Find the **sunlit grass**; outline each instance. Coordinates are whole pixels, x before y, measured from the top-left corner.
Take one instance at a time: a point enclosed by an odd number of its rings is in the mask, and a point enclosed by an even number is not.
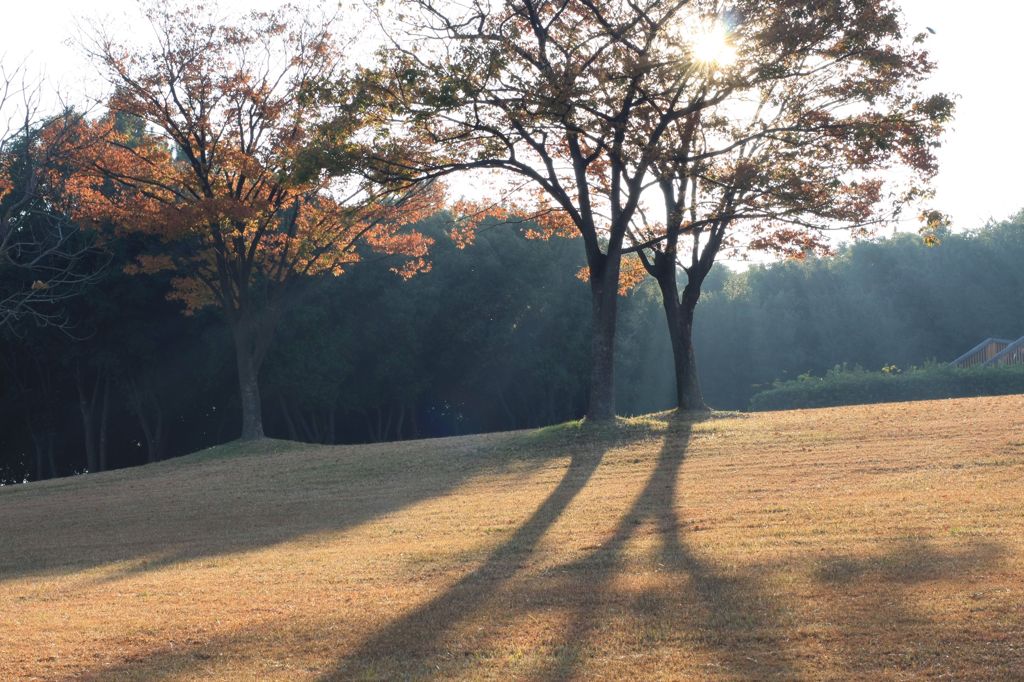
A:
[[[905,678],[1014,679],[1024,665],[1024,447],[1020,446],[1024,396],[743,415],[659,414],[602,424],[572,422],[535,431],[356,447],[323,447],[288,443],[234,444],[154,466],[0,490],[0,679],[203,679],[901,679]]]

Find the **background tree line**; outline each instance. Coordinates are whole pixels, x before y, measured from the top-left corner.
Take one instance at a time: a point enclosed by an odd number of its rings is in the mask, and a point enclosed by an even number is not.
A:
[[[279,338],[269,352],[263,374],[266,427],[269,436],[328,443],[416,438],[531,427],[579,417],[585,411],[589,323],[586,285],[571,274],[583,263],[579,247],[572,239],[532,240],[505,224],[484,225],[475,243],[462,252],[442,236],[449,220],[440,215],[416,226],[438,240],[431,271],[404,283],[391,271],[388,257],[369,258],[362,269],[341,279],[326,275],[310,278],[285,314]],[[752,394],[775,381],[848,363],[874,369],[949,360],[984,337],[1024,335],[1018,300],[1024,295],[1024,215],[968,233],[941,235],[942,245],[929,249],[916,234],[854,244],[831,258],[758,265],[740,273],[717,267],[705,282],[705,312],[694,332],[706,398],[715,408],[746,409]],[[114,261],[84,295],[69,302],[68,314],[80,322],[68,330],[27,325],[5,332],[0,370],[0,476],[6,483],[133,465],[195,451],[236,437],[239,408],[228,328],[214,311],[182,317],[179,303],[166,300],[166,275],[130,276],[116,266],[132,256],[130,239],[105,256]],[[618,401],[624,413],[646,413],[674,405],[671,348],[656,281],[649,280],[621,299]]]
[[[38,143],[2,149],[4,169],[41,156],[53,162],[28,164],[33,212],[11,211],[20,238],[49,215],[87,238],[61,272],[81,273],[71,299],[55,295],[62,280],[25,278],[13,289],[30,298],[49,291],[53,299],[34,307],[36,325],[8,321],[10,394],[32,426],[22,432],[21,469],[38,478],[71,470],[100,471],[136,459],[126,442],[151,461],[226,439],[225,414],[237,419],[243,441],[273,433],[315,441],[386,439],[530,426],[582,415],[595,420],[665,407],[705,409],[694,348],[695,310],[701,295],[734,290],[713,267],[720,254],[772,253],[805,257],[830,251],[834,229],[859,237],[930,195],[926,185],[937,169],[934,151],[952,114],[952,99],[923,91],[932,68],[923,33],[913,34],[886,0],[821,5],[800,0],[691,3],[516,0],[461,9],[424,0],[408,0],[403,13],[377,12],[374,18],[397,32],[371,55],[336,33],[339,17],[289,6],[225,20],[214,10],[185,3],[143,3],[140,17],[152,30],[148,38],[97,23],[79,45],[106,84],[91,113],[37,120]],[[448,177],[490,184],[492,195],[479,201],[449,194]],[[709,389],[721,404],[742,404],[750,385],[742,380]],[[489,221],[518,223],[522,232],[483,237]],[[424,276],[409,292],[395,289],[395,276]],[[73,415],[82,456],[67,455]],[[234,364],[235,395],[224,393],[225,367]],[[5,179],[0,199],[18,201]],[[189,320],[175,325],[169,311],[184,312]],[[925,210],[930,231],[942,216]],[[542,248],[524,238],[553,239]]]

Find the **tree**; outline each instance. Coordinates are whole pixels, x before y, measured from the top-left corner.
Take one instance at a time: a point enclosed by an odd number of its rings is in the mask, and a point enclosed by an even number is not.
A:
[[[660,196],[660,211],[638,210],[639,219],[627,230],[628,252],[638,253],[646,270],[659,282],[673,350],[679,409],[704,409],[692,339],[694,313],[704,281],[720,253],[759,250],[800,258],[811,251],[828,252],[830,231],[842,229],[857,237],[868,234],[870,226],[898,216],[906,203],[928,196],[925,184],[936,171],[934,149],[953,109],[946,95],[922,95],[920,85],[934,67],[922,45],[925,33],[907,40],[897,7],[884,0],[819,3],[795,0],[692,3],[691,25],[709,27],[681,47],[692,54],[694,78],[682,99],[693,103],[717,92],[717,102],[677,119],[660,139],[661,150],[652,170]]]
[[[917,38],[906,46],[896,12],[885,0],[821,3],[808,0],[635,2],[576,0],[510,0],[496,4],[472,3],[462,11],[431,0],[410,0],[407,4],[419,9],[413,35],[424,37],[398,52],[395,98],[405,103],[414,142],[434,151],[432,158],[405,172],[427,178],[465,170],[495,169],[520,178],[539,195],[531,204],[511,190],[506,198],[532,217],[547,215],[552,231],[575,229],[585,242],[594,316],[589,417],[606,418],[613,414],[612,355],[620,274],[633,262],[622,257],[637,252],[643,267],[658,279],[675,349],[680,407],[703,407],[691,344],[692,318],[702,283],[722,247],[746,247],[798,253],[825,244],[820,236],[836,222],[863,228],[884,193],[876,175],[892,160],[926,177],[935,170],[931,149],[952,107],[947,96],[919,97],[916,88],[932,67]],[[677,282],[679,257],[689,280],[681,293]],[[694,248],[679,245],[684,233]],[[921,196],[916,188],[899,199]]]
[[[673,37],[688,1],[596,2],[589,0],[524,0],[456,5],[428,0],[409,0],[405,4],[407,34],[393,46],[385,87],[409,135],[396,137],[393,126],[382,126],[375,157],[382,176],[425,181],[453,173],[493,171],[507,180],[501,205],[537,222],[549,233],[578,234],[584,246],[592,314],[590,383],[587,413],[589,419],[611,419],[615,414],[613,358],[624,241],[651,180],[662,138],[677,122],[717,103],[722,96],[713,92],[700,99],[685,99],[692,77]],[[475,210],[465,213],[476,218],[488,212]]]
[[[69,322],[61,305],[81,292],[101,268],[94,261],[91,268],[83,266],[94,255],[91,242],[71,220],[65,209],[64,167],[75,151],[75,141],[67,130],[81,117],[71,109],[53,116],[43,116],[40,103],[42,88],[39,83],[32,83],[23,68],[8,72],[0,65],[0,119],[9,121],[8,128],[0,132],[0,327],[11,328],[25,323],[63,327]]]
[[[343,76],[342,50],[329,25],[291,7],[272,12],[253,12],[229,26],[204,10],[181,5],[167,9],[151,4],[144,12],[156,38],[150,45],[122,44],[100,29],[87,49],[113,86],[108,115],[83,126],[76,187],[77,209],[84,216],[116,225],[122,232],[157,236],[162,247],[139,257],[136,272],[172,271],[172,297],[183,302],[188,313],[211,304],[223,311],[234,340],[242,413],[242,439],[263,438],[259,373],[283,311],[302,277],[323,273],[340,275],[361,260],[360,244],[401,260],[393,268],[406,278],[429,267],[425,259],[430,240],[404,227],[429,211],[438,199],[437,186],[426,185],[403,192],[366,181],[353,167],[333,178],[307,171],[302,161],[319,113],[307,91],[313,84]],[[349,120],[345,132],[355,159],[361,121]],[[141,125],[125,131],[124,119],[141,121]]]

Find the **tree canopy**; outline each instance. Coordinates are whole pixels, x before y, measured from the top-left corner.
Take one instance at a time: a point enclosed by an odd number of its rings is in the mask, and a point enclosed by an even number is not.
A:
[[[436,187],[424,185],[398,193],[353,173],[342,176],[308,172],[301,162],[320,113],[306,90],[321,81],[341,76],[344,51],[327,24],[294,9],[251,13],[234,25],[221,24],[202,7],[167,10],[151,7],[146,13],[156,39],[139,47],[102,33],[96,34],[91,53],[113,88],[107,117],[81,124],[82,145],[73,178],[78,219],[113,225],[118,231],[152,234],[167,246],[138,256],[135,268],[142,272],[173,271],[172,293],[190,312],[212,303],[224,313],[234,336],[243,403],[243,437],[262,437],[258,374],[296,279],[320,273],[341,274],[361,260],[360,244],[380,253],[405,259],[394,267],[405,278],[427,268],[426,254],[431,240],[406,226],[434,210],[439,197]]]
[[[926,182],[935,169],[933,151],[953,108],[949,96],[922,94],[919,87],[932,68],[920,36],[906,36],[897,7],[884,0],[868,2],[749,1],[593,2],[586,0],[524,0],[456,5],[428,0],[407,0],[390,20],[402,28],[388,52],[386,76],[373,81],[395,105],[392,125],[382,127],[373,155],[381,177],[422,180],[468,171],[497,173],[502,195],[473,206],[463,227],[472,230],[474,216],[514,213],[537,221],[542,233],[581,236],[594,309],[590,417],[604,419],[615,413],[613,372],[616,300],[625,268],[630,281],[639,265],[622,257],[632,251],[661,283],[677,353],[680,406],[703,406],[693,380],[690,328],[700,284],[722,248],[768,250],[792,256],[828,246],[827,231],[841,227],[858,233],[927,194]],[[885,187],[899,166],[913,174],[901,187]],[[678,293],[678,268],[688,272],[689,292]],[[407,134],[395,137],[395,124]]]

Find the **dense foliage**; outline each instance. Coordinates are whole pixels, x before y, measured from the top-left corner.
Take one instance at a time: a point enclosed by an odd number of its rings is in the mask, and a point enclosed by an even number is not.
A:
[[[708,400],[715,407],[746,408],[751,395],[779,380],[793,379],[806,372],[820,376],[838,364],[858,365],[873,371],[893,364],[905,368],[931,361],[948,362],[987,337],[1019,338],[1024,332],[1020,302],[1024,296],[1024,220],[1024,216],[974,232],[938,235],[942,245],[929,248],[917,236],[901,235],[879,242],[862,242],[840,252],[836,257],[793,261],[755,268],[729,278],[723,289],[707,295],[705,314],[695,332]]]
[[[805,375],[793,380],[776,383],[772,388],[753,395],[750,408],[757,411],[823,407],[856,404],[863,404],[1024,393],[1024,367],[1020,366],[959,369],[943,365],[932,365],[905,371],[896,371],[888,367],[882,371],[870,372],[860,368],[837,367],[820,377]]]

